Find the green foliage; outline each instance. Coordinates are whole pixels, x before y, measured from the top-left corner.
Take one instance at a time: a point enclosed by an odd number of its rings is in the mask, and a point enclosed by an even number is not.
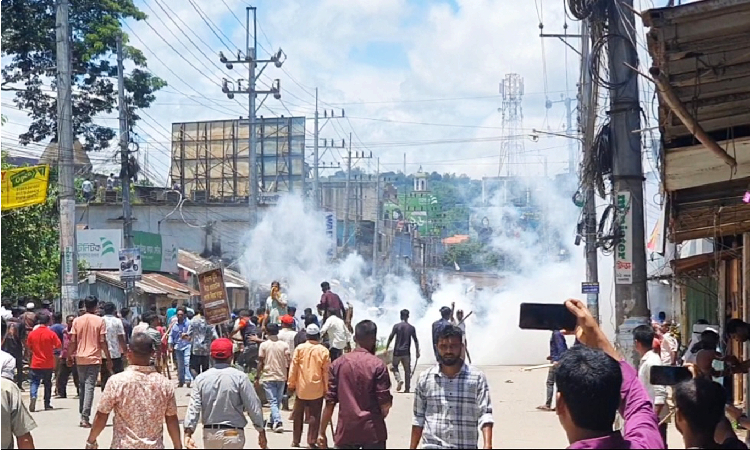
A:
[[[61,265],[59,247],[59,214],[57,204],[56,172],[54,168],[50,175],[50,182],[47,201],[43,204],[12,210],[4,213],[0,225],[0,248],[2,260],[2,293],[3,297],[34,296],[45,298],[56,296],[59,291],[59,282]],[[3,158],[2,169],[9,168]]]
[[[165,81],[152,75],[146,69],[146,59],[140,50],[127,45],[127,36],[122,31],[120,23],[126,19],[144,20],[147,16],[137,8],[132,0],[78,0],[70,3],[70,19],[72,39],[73,130],[75,136],[84,137],[85,150],[97,150],[107,148],[116,134],[114,129],[92,123],[97,114],[113,112],[117,106],[117,66],[115,61],[117,35],[123,35],[125,57],[137,65],[125,78],[126,99],[128,106],[128,122],[132,128],[139,118],[136,110],[148,107],[155,99],[154,93],[166,85]],[[2,67],[2,90],[15,91],[14,103],[20,108],[29,110],[32,121],[27,132],[18,136],[21,143],[39,142],[57,136],[57,113],[56,96],[49,94],[48,79],[53,79],[51,88],[55,88],[56,49],[55,0],[2,0],[2,57],[9,61]]]

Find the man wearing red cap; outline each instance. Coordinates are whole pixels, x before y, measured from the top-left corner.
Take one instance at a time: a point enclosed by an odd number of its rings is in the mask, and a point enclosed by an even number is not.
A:
[[[233,356],[233,342],[225,337],[212,341],[210,349],[215,366],[197,376],[193,383],[191,397],[184,423],[185,443],[186,448],[197,448],[192,438],[199,420],[202,418],[204,449],[240,449],[244,447],[245,441],[244,427],[247,425],[246,412],[259,435],[258,442],[260,448],[266,448],[267,442],[263,424],[261,405],[254,388],[245,373],[230,366]]]
[[[279,332],[278,336],[279,340],[288,344],[289,346],[290,354],[293,354],[295,348],[294,341],[297,334],[295,327],[295,319],[290,315],[285,315],[280,318],[282,328]]]

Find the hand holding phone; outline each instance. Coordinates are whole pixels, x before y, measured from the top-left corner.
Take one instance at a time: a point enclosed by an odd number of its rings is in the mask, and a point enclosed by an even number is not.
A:
[[[520,312],[519,327],[523,329],[545,330],[562,331],[560,330],[575,331],[577,323],[577,318],[568,308],[565,304],[550,304],[528,303],[522,303],[520,306]]]
[[[655,385],[672,386],[692,379],[693,375],[688,367],[680,366],[652,366],[650,370],[650,384]]]

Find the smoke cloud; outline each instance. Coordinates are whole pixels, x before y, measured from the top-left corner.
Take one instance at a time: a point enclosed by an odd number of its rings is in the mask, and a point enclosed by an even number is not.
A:
[[[503,206],[507,196],[501,191],[492,196],[491,207],[479,206],[479,199],[471,199],[477,217],[487,217],[494,231],[489,246],[514,262],[505,270],[497,270],[501,280],[496,287],[480,289],[467,280],[456,276],[442,277],[431,302],[422,297],[419,285],[409,273],[401,276],[387,274],[376,280],[371,277],[368,263],[356,252],[340,260],[328,261],[327,254],[333,242],[326,234],[324,214],[312,208],[297,196],[283,196],[277,207],[268,209],[255,229],[251,230],[244,239],[245,250],[239,264],[243,275],[248,281],[270,286],[271,281],[279,279],[292,304],[300,310],[317,305],[321,294],[320,283],[325,280],[331,282],[332,290],[354,306],[354,323],[367,318],[377,323],[379,336],[386,339],[393,325],[399,322],[399,310],[410,309],[410,321],[417,329],[422,354],[419,364],[434,362],[431,339],[431,325],[439,316],[439,308],[455,302],[456,308],[474,312],[466,322],[468,348],[474,365],[515,365],[544,363],[549,350],[550,332],[519,330],[518,325],[519,305],[524,302],[559,303],[570,297],[580,298],[580,284],[584,279],[583,246],[574,247],[575,228],[580,210],[567,198],[560,198],[559,189],[550,182],[534,180],[523,186],[537,203],[537,210],[543,213],[544,234],[530,229],[507,232],[502,222],[517,223],[527,209]],[[603,324],[611,336],[609,294],[610,286],[603,282],[600,309]],[[605,274],[610,263],[608,259],[599,262]],[[381,301],[376,300],[375,290],[382,290]]]

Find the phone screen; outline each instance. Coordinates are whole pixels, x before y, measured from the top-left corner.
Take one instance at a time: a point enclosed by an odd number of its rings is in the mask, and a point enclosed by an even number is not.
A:
[[[683,366],[652,366],[650,370],[650,383],[653,385],[657,385],[672,386],[688,380],[692,379],[692,375],[688,368]]]
[[[552,304],[522,303],[520,306],[520,312],[519,327],[523,329],[548,330],[567,330],[572,331],[576,328],[577,319],[568,309],[564,304]]]

